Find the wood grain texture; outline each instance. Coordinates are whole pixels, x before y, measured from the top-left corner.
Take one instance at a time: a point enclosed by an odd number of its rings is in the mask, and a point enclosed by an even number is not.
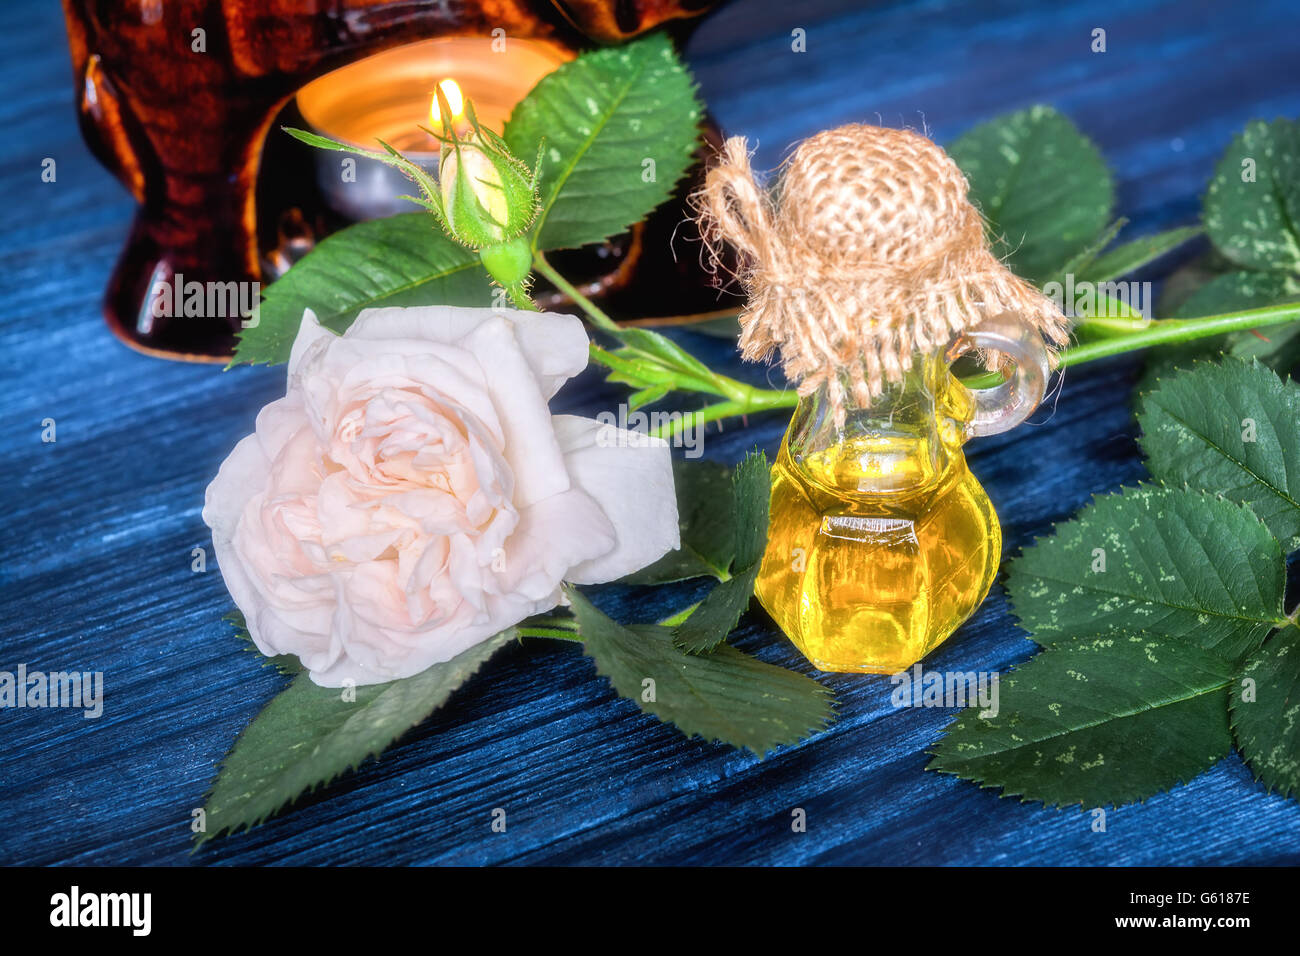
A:
[[[189,854],[189,822],[223,753],[283,680],[240,647],[220,619],[231,606],[217,570],[190,572],[190,549],[210,544],[199,515],[205,484],[263,404],[283,391],[283,371],[176,365],[136,355],[114,341],[99,315],[99,298],[132,214],[131,198],[90,156],[77,133],[68,55],[57,5],[28,0],[0,6],[0,117],[9,142],[0,169],[6,215],[0,237],[0,368],[0,666],[104,671],[105,715],[90,721],[71,711],[0,710],[0,862],[41,864],[698,863],[1178,864],[1300,862],[1300,805],[1263,793],[1236,755],[1177,790],[1110,813],[1106,834],[1091,833],[1088,814],[1042,810],[922,769],[949,712],[891,709],[887,679],[837,674],[821,678],[838,693],[840,720],[828,733],[762,760],[685,739],[615,697],[576,648],[535,642],[504,651],[431,720],[386,755],[262,828]],[[1129,236],[1194,221],[1213,160],[1249,118],[1300,114],[1300,75],[1295,71],[1292,3],[1086,2],[1042,5],[741,0],[706,20],[687,51],[705,97],[724,128],[760,138],[759,163],[773,166],[793,139],[851,118],[927,127],[941,143],[994,114],[1041,101],[1057,105],[1098,141],[1117,174]],[[1056,400],[1024,428],[971,446],[971,463],[1003,517],[1008,556],[1096,494],[1143,475],[1129,407],[1137,364],[1123,361],[1071,370]],[[926,662],[933,669],[1004,670],[1032,655],[997,585],[978,614]],[[601,588],[594,597],[622,620],[645,620],[699,597],[698,585],[665,590]],[[754,445],[774,450],[783,422],[771,416],[709,433],[706,455],[730,462]],[[739,645],[774,663],[804,665],[757,609],[743,620]],[[589,413],[614,406],[621,394],[589,373],[560,394],[559,407]],[[725,344],[686,333],[681,340],[711,361],[729,361]],[[1109,53],[1088,52],[1090,29],[1107,28]],[[807,29],[808,53],[790,54],[790,30]],[[41,419],[57,419],[58,443],[41,444]],[[791,833],[791,808],[807,810],[808,833]],[[40,182],[42,158],[58,160],[57,183]],[[507,833],[491,832],[491,810],[507,809]],[[761,382],[766,370],[737,367],[736,374]]]

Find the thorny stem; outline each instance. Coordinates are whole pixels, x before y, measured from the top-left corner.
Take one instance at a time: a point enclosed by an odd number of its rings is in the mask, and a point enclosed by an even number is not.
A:
[[[1300,319],[1300,303],[1289,303],[1255,309],[1191,319],[1169,319],[1155,320],[1134,332],[1080,345],[1063,351],[1059,356],[1061,367],[1073,366],[1143,348],[1180,343],[1237,331],[1279,325]]]
[[[522,283],[515,283],[504,287],[508,296],[517,308],[526,311],[538,311],[538,307],[531,299]]]
[[[570,616],[533,617],[517,628],[519,636],[554,639],[581,643],[581,639],[577,633],[577,620]]]
[[[1264,328],[1300,320],[1300,303],[1290,303],[1191,319],[1164,319],[1149,321],[1138,319],[1080,319],[1080,326],[1096,327],[1105,337],[1063,350],[1058,356],[1058,368],[1071,367],[1145,348],[1183,343],[1242,330]],[[697,378],[685,379],[670,370],[664,370],[661,383],[673,390],[712,394],[724,399],[697,410],[686,412],[650,433],[656,437],[669,438],[685,430],[730,417],[796,406],[799,397],[794,390],[760,389],[715,373],[707,383]],[[612,318],[559,274],[539,251],[534,256],[534,268],[585,311],[592,324],[618,337],[623,331]],[[593,344],[590,353],[593,360],[615,371],[628,365],[619,356]],[[998,372],[985,372],[961,379],[969,388],[988,388],[1003,380]]]
[[[798,396],[794,390],[779,391],[751,389],[752,395],[748,401],[725,401],[712,404],[695,411],[689,411],[667,421],[662,425],[650,431],[651,436],[666,439],[692,428],[700,427],[708,423],[726,418],[781,408],[792,408],[797,404]]]
[[[561,617],[535,618],[528,623],[517,628],[520,637],[544,638],[582,643],[582,637],[578,634],[576,619]],[[701,602],[696,602],[657,622],[660,626],[674,627],[682,623],[699,607]]]
[[[522,625],[516,629],[520,637],[546,638],[581,643],[582,639],[575,631]]]
[[[548,262],[542,252],[538,251],[534,253],[534,269],[550,281],[558,290],[566,295],[586,313],[593,325],[614,333],[621,331],[616,322],[593,302],[570,283]]]
[[[570,616],[562,616],[560,617],[538,617],[530,619],[530,625],[550,629],[561,629],[571,631],[577,631],[577,625],[576,619]]]

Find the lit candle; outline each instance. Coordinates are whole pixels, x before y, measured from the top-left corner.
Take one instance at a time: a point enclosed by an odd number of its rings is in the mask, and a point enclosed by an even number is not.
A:
[[[419,126],[441,132],[435,89],[441,88],[457,121],[463,117],[465,99],[471,100],[480,124],[499,133],[514,107],[542,77],[573,57],[568,51],[547,42],[506,38],[504,52],[496,52],[491,38],[438,38],[400,47],[340,68],[306,85],[296,97],[305,121],[318,133],[363,148],[378,150],[380,138],[432,173],[437,171],[439,143]],[[363,157],[353,157],[356,166],[345,165],[337,152],[315,151],[318,181],[331,208],[355,220],[377,218],[417,208],[399,196],[415,194],[415,186],[395,168]]]

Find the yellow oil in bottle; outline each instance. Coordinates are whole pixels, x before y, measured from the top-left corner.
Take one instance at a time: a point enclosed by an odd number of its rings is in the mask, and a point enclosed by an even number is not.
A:
[[[949,636],[983,601],[995,576],[1001,553],[1001,530],[991,502],[967,466],[961,448],[960,413],[960,395],[946,393],[950,380],[945,366],[922,371],[897,394],[891,409],[877,408],[854,428],[806,427],[797,411],[773,467],[768,542],[756,587],[758,599],[810,662],[823,671],[894,673],[908,668]]]

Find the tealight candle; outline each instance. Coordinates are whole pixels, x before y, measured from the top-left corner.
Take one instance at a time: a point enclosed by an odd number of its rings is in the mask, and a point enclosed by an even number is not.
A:
[[[542,77],[573,57],[566,49],[541,41],[504,38],[437,38],[406,45],[345,66],[307,84],[297,95],[297,104],[306,122],[320,134],[367,149],[381,150],[377,140],[384,141],[430,172],[437,172],[439,142],[419,127],[441,130],[435,91],[441,87],[457,120],[464,116],[464,99],[472,100],[479,123],[500,133],[513,108]],[[356,165],[344,162],[338,153],[316,150],[317,178],[327,203],[336,211],[355,220],[372,219],[418,208],[400,196],[415,194],[415,186],[395,168],[364,157],[348,156]]]

